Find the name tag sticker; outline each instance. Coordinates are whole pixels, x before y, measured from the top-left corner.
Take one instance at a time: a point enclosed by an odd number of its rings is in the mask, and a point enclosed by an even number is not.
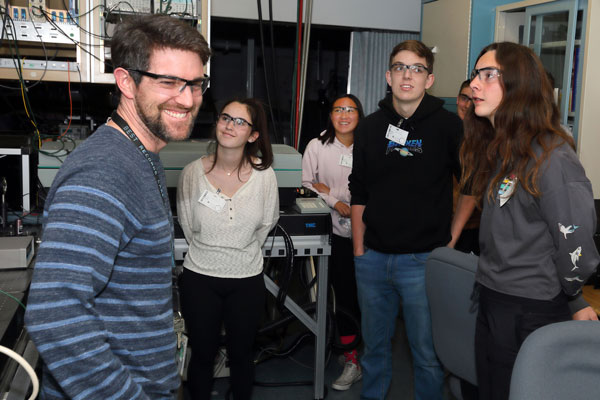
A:
[[[350,155],[346,154],[342,154],[340,157],[339,164],[341,166],[352,168],[352,164],[353,160],[351,153]]]
[[[386,138],[401,145],[404,145],[407,139],[408,135],[408,131],[406,131],[390,124],[388,127],[386,134]]]
[[[204,190],[199,199],[198,202],[207,207],[219,213],[224,207],[227,201],[218,195],[218,194]]]

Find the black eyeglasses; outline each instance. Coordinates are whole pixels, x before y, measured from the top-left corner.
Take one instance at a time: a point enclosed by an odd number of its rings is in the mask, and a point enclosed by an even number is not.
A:
[[[480,80],[485,83],[489,83],[495,81],[497,77],[502,75],[501,70],[495,67],[486,67],[478,69],[473,69],[470,76],[470,80],[473,81],[477,75]]]
[[[219,116],[219,122],[224,123],[226,126],[229,122],[233,122],[235,127],[237,128],[241,128],[247,126],[252,128],[252,124],[243,118],[239,117],[233,117],[226,113],[221,113]]]
[[[472,100],[472,98],[466,95],[461,93],[458,97],[460,101],[467,102],[471,102]]]
[[[195,97],[198,97],[205,93],[208,87],[210,79],[208,75],[204,74],[204,76],[196,79],[190,80],[168,75],[162,75],[140,70],[127,68],[126,70],[130,72],[134,72],[144,76],[148,77],[157,81],[158,88],[164,92],[173,96],[176,96],[182,93],[188,86]]]
[[[405,70],[409,70],[411,73],[420,74],[427,72],[429,73],[429,69],[425,66],[420,64],[408,65],[401,63],[397,62],[399,63],[395,63],[390,66],[390,71],[393,72],[397,73],[401,73]]]

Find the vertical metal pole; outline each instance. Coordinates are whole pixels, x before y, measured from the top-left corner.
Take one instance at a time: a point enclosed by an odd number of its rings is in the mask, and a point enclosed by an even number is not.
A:
[[[31,209],[31,195],[30,172],[30,165],[29,161],[30,155],[28,154],[21,154],[22,166],[22,209],[23,214],[29,213]]]
[[[255,41],[253,38],[249,38],[247,42],[247,59],[246,90],[246,97],[250,98],[254,97],[254,84],[255,62]]]
[[[312,10],[313,0],[307,0],[305,19],[306,17],[302,52],[303,50],[301,72],[300,97],[298,119],[299,117],[298,126],[298,135],[297,142],[293,144],[295,148],[298,149],[300,144],[300,140],[302,133],[302,124],[304,104],[306,85],[307,66],[309,60],[310,34],[312,18]]]
[[[317,310],[317,334],[315,339],[316,343],[315,358],[314,398],[319,400],[324,398],[324,379],[325,357],[326,335],[327,298],[328,276],[328,256],[320,256],[317,258],[318,266],[318,287]]]

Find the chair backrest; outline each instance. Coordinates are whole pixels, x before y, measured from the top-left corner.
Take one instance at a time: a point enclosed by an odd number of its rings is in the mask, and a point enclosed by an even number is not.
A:
[[[596,400],[600,399],[600,323],[595,321],[568,321],[553,324],[540,328],[529,335],[522,345],[517,357],[512,374],[509,400]]]
[[[477,311],[477,304],[472,299],[478,256],[461,252],[445,247],[434,249],[426,263],[426,288],[431,314],[433,339],[436,352],[441,362],[448,371],[472,384],[477,385],[475,362],[475,347],[474,342]]]

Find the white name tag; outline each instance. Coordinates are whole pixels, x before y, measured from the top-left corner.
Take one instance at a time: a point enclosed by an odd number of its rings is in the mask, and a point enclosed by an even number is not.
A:
[[[352,162],[353,160],[352,155],[343,154],[340,156],[339,165],[342,166],[352,168]]]
[[[219,213],[224,207],[227,201],[218,195],[218,194],[204,190],[200,197],[198,201],[203,205]]]
[[[406,131],[390,124],[388,127],[386,134],[386,138],[401,145],[404,145],[407,139],[408,135],[408,131]]]

